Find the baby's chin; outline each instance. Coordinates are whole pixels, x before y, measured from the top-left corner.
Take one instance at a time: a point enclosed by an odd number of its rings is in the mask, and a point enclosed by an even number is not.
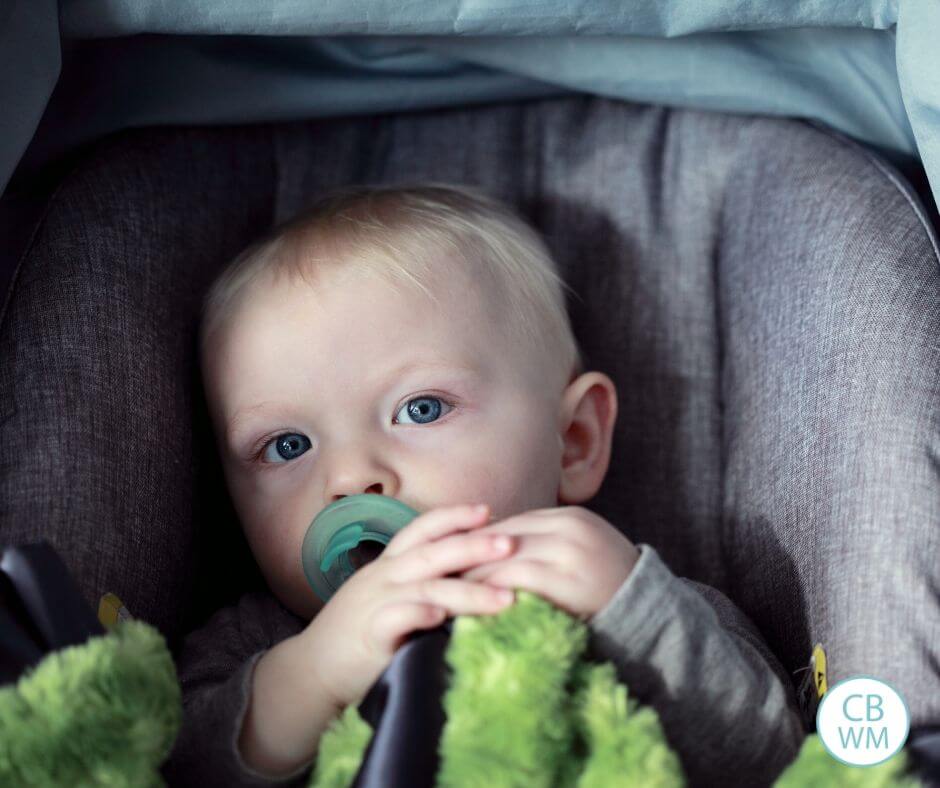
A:
[[[283,575],[278,576],[277,580],[268,579],[268,589],[283,607],[296,616],[308,622],[322,610],[324,604],[308,584],[302,573],[299,578],[289,578]]]
[[[303,599],[299,601],[291,598],[278,597],[281,604],[296,616],[307,622],[311,620],[322,610],[324,603],[311,591],[309,595],[305,595]]]

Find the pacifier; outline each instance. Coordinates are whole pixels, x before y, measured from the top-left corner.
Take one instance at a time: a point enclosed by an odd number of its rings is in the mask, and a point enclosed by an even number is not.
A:
[[[397,532],[420,514],[397,499],[382,495],[365,493],[344,497],[325,507],[312,521],[304,537],[301,556],[304,573],[309,584],[324,604],[352,574],[379,554]]]

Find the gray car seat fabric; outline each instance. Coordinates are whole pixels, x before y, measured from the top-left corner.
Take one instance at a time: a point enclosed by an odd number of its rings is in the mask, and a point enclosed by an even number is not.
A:
[[[58,548],[93,606],[105,591],[117,592],[133,613],[155,623],[174,642],[214,608],[261,584],[222,486],[196,368],[195,337],[198,302],[214,274],[240,248],[335,185],[430,179],[478,184],[512,205],[542,232],[579,298],[568,301],[573,327],[591,367],[607,372],[618,386],[619,408],[610,472],[592,507],[635,541],[653,544],[674,572],[722,589],[754,620],[789,672],[804,668],[816,641],[828,650],[830,683],[861,672],[892,682],[908,701],[914,726],[940,722],[940,274],[936,243],[913,193],[890,169],[853,143],[802,122],[677,110],[578,96],[508,104],[239,128],[140,130],[109,139],[61,183],[19,266],[0,327],[0,543],[48,540]]]

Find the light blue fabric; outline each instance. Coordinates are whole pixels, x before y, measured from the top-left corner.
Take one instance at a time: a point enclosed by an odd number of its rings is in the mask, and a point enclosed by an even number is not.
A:
[[[81,46],[74,61],[65,58],[61,83],[24,167],[27,171],[80,144],[117,129],[148,124],[191,123],[237,123],[433,107],[559,94],[572,90],[676,106],[813,118],[854,137],[894,159],[921,156],[935,195],[940,191],[940,7],[935,0],[887,0],[741,4],[731,1],[638,0],[585,3],[555,0],[526,4],[505,0],[447,3],[429,0],[406,3],[336,0],[312,5],[305,0],[190,0],[166,4],[157,0],[60,0],[58,22],[49,10],[52,0],[9,0],[10,11],[0,16],[0,48],[5,66],[0,79],[0,101],[19,108],[0,119],[0,187],[4,186],[22,155],[58,75],[59,41]]]
[[[0,114],[0,190],[5,189],[10,173],[32,138],[59,74],[60,56],[56,0],[30,0],[23,2],[13,1],[6,6],[0,5],[0,104],[3,110]]]

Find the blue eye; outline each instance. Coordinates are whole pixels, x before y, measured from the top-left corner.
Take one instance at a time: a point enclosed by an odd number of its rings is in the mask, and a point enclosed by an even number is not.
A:
[[[262,459],[274,463],[286,462],[295,459],[307,451],[311,445],[309,439],[299,433],[286,433],[276,437],[265,447]],[[277,458],[271,455],[270,449],[274,450]]]
[[[451,406],[439,398],[430,396],[423,396],[408,400],[396,416],[397,420],[402,413],[407,413],[408,418],[412,420],[403,423],[422,424],[430,423],[440,418],[442,411],[442,405]]]

